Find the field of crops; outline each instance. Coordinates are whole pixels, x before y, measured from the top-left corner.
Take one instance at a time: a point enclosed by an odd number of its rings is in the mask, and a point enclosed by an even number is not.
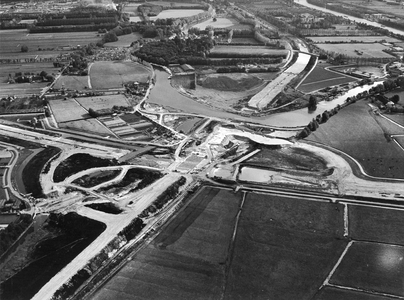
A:
[[[327,87],[346,83],[356,81],[357,79],[343,74],[327,70],[321,65],[317,65],[299,86],[297,89],[305,93],[307,93],[321,89]]]
[[[390,128],[382,128],[383,123],[379,122],[380,117],[375,116],[371,113],[366,101],[362,100],[343,109],[336,115],[331,118],[327,123],[320,125],[320,127],[307,138],[310,140],[317,141],[329,145],[342,151],[350,155],[358,161],[369,175],[381,177],[400,178],[404,178],[404,153],[397,144],[386,138],[389,133]]]
[[[164,230],[152,243],[135,255],[133,259],[123,268],[95,295],[93,299],[101,300],[123,299],[133,297],[152,299],[217,299],[222,291],[224,273],[236,215],[241,198],[241,194],[235,194],[231,191],[212,188],[204,188],[191,202]]]
[[[394,58],[389,54],[382,51],[386,49],[389,49],[389,47],[378,43],[373,43],[370,48],[369,44],[356,43],[358,44],[353,43],[351,44],[343,43],[341,44],[316,44],[316,46],[323,50],[330,52],[334,52],[349,56],[349,57],[378,58]],[[357,50],[363,52],[363,55],[359,55],[354,51]]]
[[[311,299],[337,260],[347,242],[341,238],[343,231],[343,205],[308,201],[262,194],[248,194],[244,205],[236,238],[233,260],[227,282],[225,299],[267,299],[271,297],[275,299]]]
[[[2,58],[18,58],[35,57],[36,55],[43,56],[56,56],[60,53],[69,52],[67,51],[56,51],[53,49],[60,47],[68,47],[66,46],[76,47],[79,45],[86,45],[90,43],[95,43],[102,38],[97,37],[97,32],[71,32],[49,33],[30,34],[25,30],[0,30],[0,54]],[[28,52],[24,53],[21,52],[21,46],[25,44],[28,48]],[[39,48],[43,50],[38,51]]]
[[[78,103],[86,109],[88,110],[91,108],[95,110],[107,109],[111,109],[114,106],[130,106],[130,104],[128,100],[124,95],[120,94],[119,94],[114,95],[99,96],[91,97],[79,97],[75,99]]]
[[[354,41],[357,42],[371,43],[384,41],[390,43],[401,42],[401,41],[395,38],[390,37],[386,36],[314,36],[308,37],[308,39],[310,39],[315,42],[323,43],[328,41],[337,42],[341,42],[341,43]]]
[[[403,285],[403,277],[404,263],[403,259],[404,255],[404,246],[364,242],[354,242],[345,255],[343,260],[336,270],[335,274],[331,278],[330,283],[348,287],[357,288],[368,291],[370,290],[385,294],[390,294],[398,296],[404,296]]]
[[[88,112],[83,108],[73,99],[69,99],[65,100],[52,100],[48,102],[55,118],[58,123],[65,122],[69,122],[75,120],[79,120],[86,119],[90,118]]]
[[[149,70],[145,67],[143,65],[128,61],[121,62],[117,61],[96,61],[92,66],[90,72],[90,76],[92,88],[96,90],[101,90],[118,88],[122,88],[123,83],[138,81],[136,82],[146,82],[151,74]]]

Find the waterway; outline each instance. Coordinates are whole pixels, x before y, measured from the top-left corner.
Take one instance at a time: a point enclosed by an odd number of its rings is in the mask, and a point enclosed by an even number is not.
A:
[[[352,21],[363,23],[373,26],[381,28],[386,29],[396,34],[399,34],[404,35],[404,31],[396,29],[391,27],[385,26],[383,26],[379,23],[371,21],[361,18],[359,18],[351,16],[341,13],[337,12],[321,7],[313,5],[308,3],[307,0],[293,0],[297,3],[304,6],[314,9],[332,14],[338,16],[342,17],[347,18]]]
[[[275,127],[302,127],[307,125],[315,116],[333,108],[339,104],[343,104],[347,98],[369,89],[378,84],[377,82],[370,85],[359,86],[350,90],[343,95],[337,97],[331,101],[325,101],[318,103],[317,109],[313,112],[309,112],[307,108],[300,109],[293,111],[280,113],[259,117],[247,117],[227,112],[221,111],[192,99],[181,94],[174,88],[171,85],[166,72],[155,68],[156,78],[156,83],[150,93],[147,103],[157,104],[171,110],[179,111],[179,112],[196,114],[204,116],[235,120],[258,123],[263,125]]]

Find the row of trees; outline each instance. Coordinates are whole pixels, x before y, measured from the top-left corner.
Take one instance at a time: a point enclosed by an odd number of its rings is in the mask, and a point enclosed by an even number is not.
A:
[[[178,195],[179,189],[182,186],[186,183],[186,178],[182,176],[178,180],[169,187],[160,195],[157,198],[149,207],[142,211],[142,213],[138,216],[141,218],[146,218],[155,213],[160,209],[167,203]]]
[[[354,103],[358,100],[364,98],[371,96],[375,96],[377,100],[378,100],[385,104],[389,101],[392,101],[395,105],[400,101],[400,97],[397,95],[395,95],[390,98],[385,97],[379,94],[382,93],[391,91],[399,87],[404,88],[404,78],[399,77],[394,80],[387,80],[369,89],[369,91],[365,91],[361,92],[356,95],[347,98],[344,106]],[[330,117],[338,113],[338,111],[342,108],[339,104],[335,108],[329,111],[326,111],[316,116],[297,136],[299,138],[304,138],[310,135],[310,133],[314,131],[318,128],[320,124],[327,122]],[[309,109],[315,110],[317,105],[317,101],[312,95],[309,100]]]

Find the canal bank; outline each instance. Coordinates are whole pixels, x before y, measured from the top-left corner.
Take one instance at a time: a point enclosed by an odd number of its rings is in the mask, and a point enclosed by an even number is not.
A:
[[[362,92],[370,90],[374,86],[379,85],[379,81],[369,85],[359,86],[354,88],[330,101],[323,101],[318,103],[317,108],[314,112],[310,112],[307,108],[304,108],[293,111],[272,114],[265,116],[252,116],[248,117],[223,111],[218,110],[211,106],[203,104],[195,100],[185,96],[180,93],[171,85],[168,74],[161,70],[155,69],[156,81],[154,86],[150,93],[146,103],[158,105],[163,107],[170,111],[180,112],[218,118],[225,120],[231,120],[255,123],[275,128],[280,130],[289,128],[303,127],[307,125],[313,118],[327,110],[329,111],[338,105],[342,105],[347,98]]]

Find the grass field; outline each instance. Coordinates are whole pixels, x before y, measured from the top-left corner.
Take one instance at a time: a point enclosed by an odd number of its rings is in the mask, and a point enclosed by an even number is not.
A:
[[[350,82],[356,81],[357,79],[347,76],[343,74],[327,70],[321,65],[317,65],[312,71],[299,86],[298,89],[303,92],[308,93],[330,86],[332,86]]]
[[[343,232],[343,205],[315,202],[261,194],[248,194],[242,213],[235,243],[235,248],[224,299],[311,299],[335,263],[345,247],[347,241],[339,238]]]
[[[349,57],[376,58],[394,58],[390,54],[383,52],[384,49],[388,49],[390,48],[381,44],[374,43],[370,46],[367,44],[357,43],[347,44],[341,43],[343,44],[316,44],[316,46],[325,51],[334,52],[349,56]],[[359,56],[354,50],[362,51],[363,55]]]
[[[73,90],[77,90],[82,91],[88,88],[88,76],[60,76],[53,86],[55,89],[59,89],[63,88]]]
[[[380,177],[399,178],[404,178],[404,151],[401,150],[396,143],[386,138],[385,134],[389,135],[388,128],[382,128],[370,111],[366,101],[362,100],[343,109],[336,115],[330,118],[328,122],[322,125],[308,137],[308,140],[317,141],[329,145],[342,151],[350,155],[358,161],[369,175]]]
[[[114,42],[106,43],[103,45],[106,47],[128,47],[130,46],[132,42],[136,41],[142,38],[142,36],[140,33],[136,32],[133,32],[135,33],[124,35],[122,35],[118,37],[118,41]]]
[[[60,128],[72,129],[73,130],[82,131],[92,133],[94,133],[106,136],[111,135],[111,132],[104,126],[98,121],[94,119],[82,119],[84,120],[73,121],[61,123],[58,124]]]
[[[146,299],[217,299],[222,290],[225,265],[231,240],[235,218],[240,200],[240,194],[235,194],[231,191],[212,188],[204,188],[191,202],[164,230],[153,242],[134,256],[133,260],[125,265],[93,298],[98,300],[127,299],[135,297]]]
[[[354,242],[344,257],[342,261],[331,278],[330,283],[345,286],[362,289],[362,290],[379,292],[385,294],[390,294],[403,297],[404,295],[403,284],[404,258],[404,247],[400,246],[384,244],[363,242]]]
[[[257,46],[252,47],[250,46],[236,46],[216,45],[211,51],[211,53],[232,53],[236,54],[240,53],[247,54],[266,54],[281,55],[285,55],[285,57],[288,53],[288,50],[278,49],[274,49],[268,48],[264,46],[261,47]]]
[[[102,38],[97,37],[97,32],[70,32],[46,33],[30,34],[25,30],[0,30],[0,56],[3,58],[22,58],[35,56],[37,55],[44,56],[48,55],[55,56],[62,52],[70,52],[68,51],[60,51],[50,50],[60,47],[70,46],[75,47],[79,45],[86,45],[90,43],[95,43]],[[21,53],[21,45],[25,45],[29,48],[27,53]],[[45,50],[38,51],[38,47]]]
[[[370,207],[365,207],[350,205],[348,210],[349,216],[349,228],[350,236],[354,239],[384,243],[403,245],[404,247],[404,211],[400,210],[384,209],[377,209]]]
[[[339,42],[348,42],[352,41],[368,43],[378,42],[385,41],[391,43],[397,42],[401,42],[401,41],[395,38],[390,37],[386,36],[320,36],[314,36],[310,37],[309,35],[308,39],[310,39],[315,42],[323,43],[328,41]]]
[[[91,89],[94,90],[122,89],[124,83],[136,81],[139,82],[147,82],[152,72],[142,65],[129,61],[97,61],[90,67],[90,81]],[[63,87],[72,90],[78,90],[82,91],[89,88],[89,81],[88,76],[60,76],[53,87],[59,89]]]
[[[125,96],[121,94],[120,94],[115,95],[98,96],[92,97],[79,97],[75,99],[78,103],[86,109],[88,110],[91,108],[95,110],[107,109],[111,109],[114,106],[130,106],[130,104],[128,100]]]
[[[147,68],[140,64],[128,61],[124,61],[120,62],[116,61],[98,61],[93,64],[90,71],[90,76],[92,88],[96,90],[101,90],[117,88],[122,88],[122,84],[132,81],[147,82],[148,79],[151,73]]]
[[[48,102],[55,118],[58,123],[63,122],[69,122],[74,120],[78,120],[90,118],[87,111],[80,106],[74,99],[69,99],[65,100],[52,100]]]

